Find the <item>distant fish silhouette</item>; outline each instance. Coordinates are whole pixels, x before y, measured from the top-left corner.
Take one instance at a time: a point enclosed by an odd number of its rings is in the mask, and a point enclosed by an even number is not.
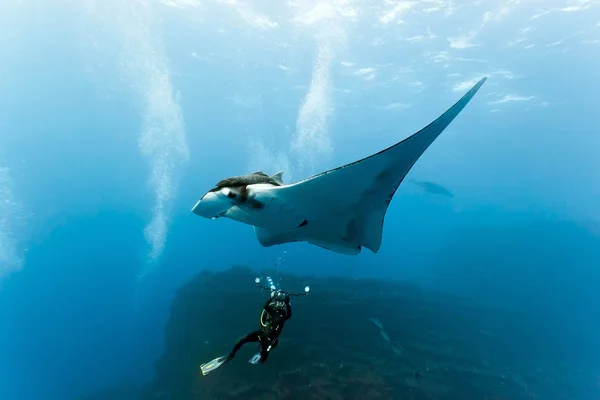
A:
[[[383,329],[383,325],[379,319],[371,317],[371,318],[368,319],[376,326],[380,329]]]
[[[391,343],[391,341],[389,337],[385,331],[383,330],[381,330],[380,333],[383,339],[386,341]]]
[[[454,197],[454,195],[451,191],[444,187],[436,183],[429,181],[420,181],[412,179],[409,182],[419,186],[426,191],[432,194],[436,194],[441,195],[448,197]]]
[[[404,348],[401,346],[392,345],[392,351],[398,356],[403,356],[404,352]]]

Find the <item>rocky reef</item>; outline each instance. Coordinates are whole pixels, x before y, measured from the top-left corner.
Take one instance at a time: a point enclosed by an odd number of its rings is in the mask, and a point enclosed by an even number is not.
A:
[[[566,365],[553,365],[529,358],[526,349],[515,349],[518,331],[500,311],[482,309],[475,304],[449,295],[424,291],[411,284],[385,281],[332,278],[318,279],[271,272],[285,290],[300,291],[307,285],[311,286],[310,295],[292,299],[293,318],[286,324],[278,345],[265,365],[250,365],[247,360],[258,350],[254,344],[247,344],[232,361],[206,376],[200,373],[199,364],[228,353],[237,339],[258,326],[262,305],[269,293],[260,291],[253,283],[257,273],[243,267],[235,267],[223,272],[202,272],[179,290],[173,303],[165,334],[166,350],[156,363],[154,380],[144,389],[142,399],[242,399],[246,400],[287,399],[406,399],[410,400],[429,399],[567,399],[600,398],[600,390],[591,371],[578,371]]]

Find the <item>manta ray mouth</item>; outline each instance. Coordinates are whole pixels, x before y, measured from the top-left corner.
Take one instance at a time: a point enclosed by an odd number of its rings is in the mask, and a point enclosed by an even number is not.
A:
[[[212,219],[214,220],[219,218],[225,216],[225,214],[229,211],[227,210],[225,211],[224,211],[219,214],[218,215],[211,218]]]

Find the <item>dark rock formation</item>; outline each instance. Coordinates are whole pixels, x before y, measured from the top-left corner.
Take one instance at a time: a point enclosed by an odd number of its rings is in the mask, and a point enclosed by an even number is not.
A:
[[[286,324],[278,345],[265,365],[251,365],[247,361],[257,350],[253,344],[246,345],[232,362],[206,376],[200,374],[199,365],[228,352],[239,337],[258,327],[261,308],[268,293],[260,291],[254,284],[255,273],[248,269],[237,267],[224,272],[203,272],[179,290],[171,308],[171,314],[166,329],[166,351],[157,362],[155,378],[144,392],[144,399],[194,400],[199,399],[322,399],[491,399],[552,399],[597,398],[600,394],[591,372],[578,372],[570,369],[535,365],[524,352],[520,360],[504,356],[515,352],[505,352],[518,337],[518,331],[509,331],[504,322],[507,316],[497,311],[480,309],[477,305],[446,295],[422,291],[414,285],[390,282],[333,278],[317,279],[282,274],[276,275],[284,289],[299,291],[309,284],[312,292],[307,296],[292,299],[293,318]]]

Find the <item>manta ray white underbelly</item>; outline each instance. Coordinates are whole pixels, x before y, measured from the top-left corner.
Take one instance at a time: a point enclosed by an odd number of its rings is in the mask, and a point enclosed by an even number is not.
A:
[[[484,78],[477,83],[456,103],[443,114],[423,129],[393,146],[358,161],[330,170],[293,184],[283,185],[280,173],[270,177],[262,172],[223,180],[200,199],[192,210],[197,215],[212,219],[224,217],[254,226],[257,238],[261,245],[266,247],[291,242],[306,242],[342,254],[357,255],[364,246],[376,254],[381,247],[384,220],[388,205],[406,175],[418,159],[463,109],[485,82]]]

